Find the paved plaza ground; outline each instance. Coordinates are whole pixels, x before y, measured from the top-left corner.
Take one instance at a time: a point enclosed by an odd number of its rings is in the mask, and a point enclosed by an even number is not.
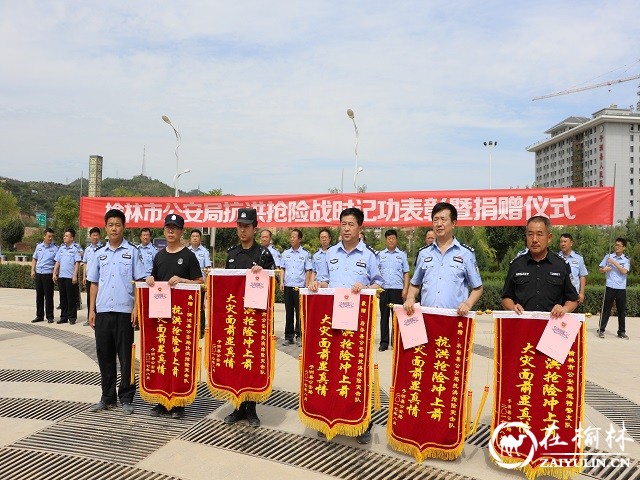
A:
[[[501,469],[492,463],[487,447],[492,399],[490,395],[481,416],[479,431],[467,440],[462,456],[455,461],[426,460],[419,466],[413,459],[386,446],[386,410],[391,374],[392,351],[378,352],[376,343],[374,361],[379,363],[383,409],[373,414],[373,443],[359,446],[353,438],[338,437],[331,442],[318,438],[315,431],[305,428],[298,418],[297,395],[299,388],[298,346],[280,347],[284,329],[284,307],[276,304],[275,330],[278,337],[274,389],[271,399],[257,408],[263,425],[257,430],[244,425],[227,426],[221,421],[232,409],[228,404],[212,399],[205,385],[200,383],[197,399],[182,420],[149,417],[150,406],[135,396],[135,414],[125,417],[120,409],[91,413],[88,407],[100,399],[99,375],[92,329],[81,325],[86,318],[86,307],[76,325],[29,323],[35,316],[35,291],[0,288],[0,479],[83,479],[199,480],[204,479],[312,479],[331,478],[358,479],[481,479],[526,478],[521,474]],[[595,333],[598,317],[588,318],[587,353],[586,424],[606,430],[611,424],[624,425],[635,442],[626,444],[624,454],[631,466],[615,471],[593,468],[574,478],[640,478],[640,421],[639,343],[640,329],[637,318],[627,318],[627,332],[632,339],[620,340],[612,332],[600,340]],[[477,316],[470,384],[474,394],[474,415],[485,384],[492,386],[493,323],[490,315]],[[611,331],[615,331],[616,319],[611,318]]]

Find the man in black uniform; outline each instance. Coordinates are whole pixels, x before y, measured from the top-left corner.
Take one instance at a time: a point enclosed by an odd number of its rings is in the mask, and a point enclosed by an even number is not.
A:
[[[571,281],[571,271],[569,265],[558,255],[549,251],[548,246],[552,238],[551,229],[551,224],[548,218],[541,216],[535,216],[528,219],[526,230],[528,252],[518,256],[512,261],[506,278],[502,295],[502,304],[505,309],[514,311],[520,314],[525,311],[537,311],[550,312],[552,317],[559,317],[567,313],[573,312],[577,306],[578,294]]]
[[[202,272],[197,258],[191,250],[182,245],[181,240],[184,227],[184,218],[177,214],[170,214],[165,217],[164,230],[164,235],[167,241],[166,248],[158,252],[153,260],[152,274],[146,278],[146,283],[150,286],[154,286],[155,280],[168,282],[170,286],[174,286],[178,283],[203,283]],[[168,412],[163,405],[159,404],[151,409],[151,416],[158,416],[165,413],[170,413],[172,417],[178,419],[184,417],[184,407],[175,407]]]
[[[269,250],[262,247],[255,242],[254,238],[257,228],[258,223],[257,218],[257,211],[252,208],[243,208],[238,210],[237,229],[240,244],[229,249],[227,253],[226,269],[250,269],[254,273],[264,269],[275,269],[275,262]],[[241,403],[238,409],[224,418],[224,422],[228,424],[233,424],[241,420],[246,419],[251,427],[260,427],[260,421],[256,411],[256,401],[246,401]]]

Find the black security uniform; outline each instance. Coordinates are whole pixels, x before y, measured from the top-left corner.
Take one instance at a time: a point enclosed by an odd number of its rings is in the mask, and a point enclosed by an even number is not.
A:
[[[511,262],[501,298],[510,298],[517,304],[521,305],[525,311],[537,311],[550,312],[555,305],[563,305],[567,301],[578,301],[578,294],[571,281],[571,272],[570,267],[563,258],[554,253],[547,251],[547,257],[536,262],[528,251],[518,256]]]
[[[227,252],[227,260],[225,266],[228,269],[251,269],[254,265],[258,265],[265,269],[275,269],[275,262],[269,250],[261,247],[254,241],[253,245],[249,249],[244,249],[239,245],[229,248]],[[255,401],[245,401],[240,404],[239,408],[226,418],[233,417],[233,421],[246,418],[248,413],[252,416],[257,418]]]

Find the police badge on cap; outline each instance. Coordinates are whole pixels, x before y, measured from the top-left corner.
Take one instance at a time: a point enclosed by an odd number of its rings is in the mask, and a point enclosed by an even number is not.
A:
[[[257,227],[257,213],[256,209],[250,208],[242,208],[238,210],[238,214],[237,223],[256,225]]]
[[[173,225],[180,229],[184,229],[184,218],[178,214],[174,214],[172,213],[173,214],[168,214],[165,218],[164,226]]]

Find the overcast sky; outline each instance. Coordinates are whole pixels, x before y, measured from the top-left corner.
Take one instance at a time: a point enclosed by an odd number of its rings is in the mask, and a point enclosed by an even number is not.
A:
[[[481,189],[489,187],[489,155],[482,141],[498,140],[493,156],[493,188],[523,187],[534,182],[533,156],[526,147],[546,137],[543,132],[570,115],[588,116],[609,104],[636,105],[639,81],[533,102],[536,96],[640,73],[640,34],[637,1],[394,1],[184,1],[111,1],[107,2],[0,0],[0,176],[29,180],[71,181],[88,172],[88,157],[96,153],[104,157],[103,177],[129,178],[142,172],[143,149],[146,145],[146,174],[172,185],[176,170],[174,133],[160,117],[167,114],[182,134],[179,168],[192,170],[178,181],[182,190],[222,188],[223,192],[238,194],[321,193],[340,185],[344,168],[344,192],[353,192],[355,131],[345,111],[353,108],[359,133],[358,160],[363,170],[357,180],[371,191]]]

